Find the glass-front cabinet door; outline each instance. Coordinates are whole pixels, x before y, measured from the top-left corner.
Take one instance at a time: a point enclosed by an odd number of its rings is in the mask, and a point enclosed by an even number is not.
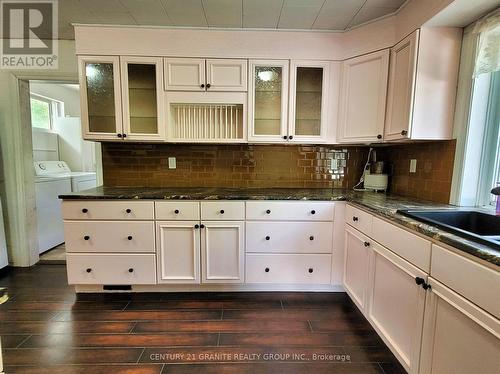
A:
[[[162,68],[162,59],[153,57],[120,57],[121,65],[122,90],[123,112],[123,127],[125,136],[125,140],[145,140],[152,141],[156,140],[160,141],[164,140],[165,128],[163,112],[163,101],[161,97],[163,79]]]
[[[291,95],[289,109],[289,132],[288,140],[299,142],[320,142],[325,140],[326,133],[329,75],[329,71],[330,63],[323,61],[292,61],[291,65],[290,88]]]
[[[83,135],[84,139],[109,140],[121,140],[123,135],[122,124],[119,57],[115,56],[81,56],[79,59],[79,70],[81,97],[81,108]]]
[[[249,141],[276,142],[274,141],[282,142],[288,139],[287,122],[288,87],[289,65],[288,61],[272,60],[250,60],[249,101],[249,130],[248,137]]]

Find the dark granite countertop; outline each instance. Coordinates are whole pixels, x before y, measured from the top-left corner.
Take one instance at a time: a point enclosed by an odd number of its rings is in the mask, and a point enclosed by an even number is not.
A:
[[[363,209],[422,234],[437,242],[441,242],[495,265],[500,266],[500,251],[492,246],[484,245],[450,233],[436,227],[416,220],[397,213],[398,210],[407,209],[458,209],[455,206],[378,193],[368,192],[362,192],[340,189],[317,189],[283,188],[182,188],[120,187],[99,187],[76,193],[65,194],[58,197],[65,200],[98,199],[143,199],[166,200],[294,200],[347,201]]]

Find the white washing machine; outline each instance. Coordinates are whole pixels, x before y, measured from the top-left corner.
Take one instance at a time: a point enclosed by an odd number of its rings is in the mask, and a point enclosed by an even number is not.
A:
[[[96,173],[86,172],[72,172],[64,161],[37,161],[34,163],[35,169],[35,187],[36,197],[37,219],[38,245],[39,253],[42,253],[64,242],[64,232],[61,208],[61,201],[58,196],[62,194],[66,194],[70,192],[76,192],[96,186]]]

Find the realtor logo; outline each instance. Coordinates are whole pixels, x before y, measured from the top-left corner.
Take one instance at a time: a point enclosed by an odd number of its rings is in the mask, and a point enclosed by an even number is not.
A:
[[[0,0],[0,17],[2,24],[1,30],[0,68],[7,69],[57,69],[58,35],[57,15],[58,5],[57,0]]]

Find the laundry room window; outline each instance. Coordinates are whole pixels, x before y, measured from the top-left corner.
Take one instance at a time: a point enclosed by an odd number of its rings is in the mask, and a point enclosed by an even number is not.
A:
[[[52,125],[54,118],[64,116],[63,110],[63,103],[43,96],[34,94],[32,93],[30,96],[31,118],[32,127],[50,130],[52,129]]]

